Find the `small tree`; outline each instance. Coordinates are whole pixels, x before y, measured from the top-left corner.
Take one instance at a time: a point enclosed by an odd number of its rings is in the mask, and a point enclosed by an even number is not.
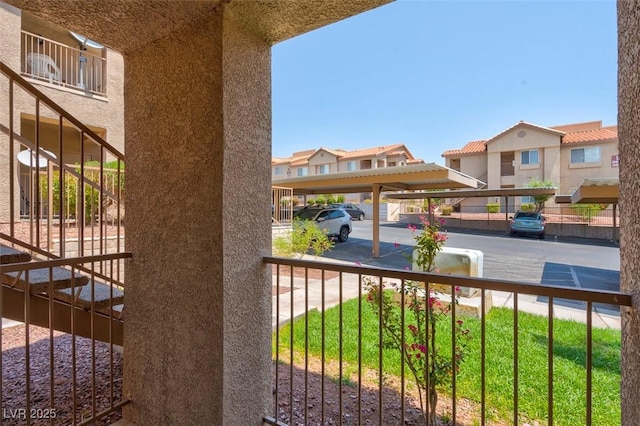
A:
[[[550,180],[540,180],[534,177],[529,182],[525,187],[532,188],[555,188],[556,186],[554,182]],[[552,197],[549,195],[538,195],[532,197],[535,204],[535,208],[536,212],[538,212],[545,208],[545,203]]]
[[[464,321],[459,319],[452,325],[455,336],[455,343],[453,355],[450,348],[441,347],[436,339],[436,330],[439,322],[450,323],[450,315],[453,303],[457,303],[459,288],[455,287],[455,296],[450,303],[440,301],[437,293],[420,282],[406,281],[401,284],[387,284],[364,276],[365,287],[367,291],[367,301],[381,321],[385,339],[384,346],[399,351],[403,360],[411,373],[417,385],[421,410],[428,426],[436,426],[437,388],[451,383],[451,378],[459,369],[464,357],[467,342],[469,338],[469,330],[463,327]],[[435,258],[446,240],[446,235],[440,231],[441,222],[431,223],[421,216],[423,231],[416,234],[417,228],[412,225],[408,226],[414,233],[416,257],[412,259],[421,270],[431,272],[435,270]],[[396,292],[403,294],[399,302]],[[402,306],[402,298],[406,307]]]

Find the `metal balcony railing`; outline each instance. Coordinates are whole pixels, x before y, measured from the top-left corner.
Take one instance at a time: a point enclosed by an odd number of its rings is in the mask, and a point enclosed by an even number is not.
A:
[[[618,392],[606,384],[606,398],[602,398],[602,385],[595,386],[603,368],[615,371],[620,367],[614,348],[604,344],[598,334],[603,310],[610,313],[631,304],[631,295],[615,291],[600,291],[507,281],[334,264],[324,262],[266,257],[264,261],[273,271],[273,356],[274,403],[271,415],[263,420],[268,424],[428,424],[419,414],[412,366],[397,351],[388,353],[390,341],[382,319],[374,313],[385,310],[375,292],[380,286],[399,300],[397,318],[403,347],[410,352],[417,331],[410,325],[412,306],[409,290],[411,283],[428,283],[427,292],[437,289],[443,293],[436,302],[424,306],[432,313],[437,303],[448,303],[448,316],[437,329],[448,344],[437,343],[441,359],[456,364],[462,343],[461,332],[465,334],[467,353],[459,368],[451,368],[448,383],[438,388],[437,412],[443,424],[539,424],[603,424],[602,411],[619,405]],[[476,318],[468,318],[468,305],[462,302],[450,304],[457,286],[477,289],[475,310]],[[564,338],[568,322],[557,318],[569,313],[582,319],[576,325],[582,340],[575,347],[567,348]],[[499,294],[509,301],[511,306],[490,312],[487,301]],[[490,377],[498,358],[508,360],[509,367]],[[533,339],[539,354],[528,353],[524,342]],[[533,298],[542,315],[526,314]],[[532,332],[528,324],[535,319],[545,330]],[[571,399],[564,396],[567,381],[575,388]],[[566,364],[574,364],[579,373],[567,376]],[[492,405],[500,398],[508,413],[502,412]],[[423,340],[428,347],[422,353],[429,353],[431,341],[428,334]],[[497,340],[507,340],[507,347],[496,348]],[[562,307],[572,301],[578,309],[568,310]],[[470,365],[476,366],[473,374],[466,372]],[[507,389],[498,397],[496,387]],[[531,365],[539,366],[538,373],[532,373]],[[605,420],[616,424],[615,416]],[[424,367],[431,372],[432,363]],[[539,387],[531,387],[532,379]],[[422,330],[431,330],[427,324]]]
[[[21,64],[21,73],[27,77],[52,84],[102,96],[106,96],[106,58],[89,53],[83,50],[60,43],[26,31],[22,31],[22,48],[23,56]]]
[[[2,424],[110,424],[119,419],[121,407],[129,402],[122,396],[122,340],[123,326],[120,309],[115,306],[121,302],[123,284],[114,278],[117,263],[132,256],[129,252],[116,254],[16,263],[0,264],[0,280],[2,284],[0,315],[3,319],[2,343],[3,363],[0,391],[4,403]],[[21,251],[29,248],[13,244],[0,234],[0,241],[6,248],[9,243]],[[7,319],[21,323],[4,329],[4,323]],[[60,278],[65,271],[69,279]],[[95,423],[102,419],[107,423]],[[96,273],[100,268],[104,273]]]

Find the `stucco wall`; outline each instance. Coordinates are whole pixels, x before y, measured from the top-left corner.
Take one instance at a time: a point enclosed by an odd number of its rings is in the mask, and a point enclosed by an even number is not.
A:
[[[19,50],[20,48],[20,11],[9,5],[0,2],[0,60],[15,70],[19,70],[20,60]],[[9,154],[9,137],[0,131],[0,163],[2,166],[0,176],[0,216],[0,222],[8,222],[11,216],[10,212],[11,206],[9,200],[11,196],[10,191],[10,181],[8,177]],[[8,102],[0,102],[0,123],[8,127],[9,107]],[[8,85],[2,76],[0,87],[0,99],[9,99],[6,92]],[[18,218],[19,210],[19,193],[16,192],[13,196],[14,207],[14,215]],[[17,189],[18,185],[17,161],[14,161],[16,169],[16,173],[14,177],[14,184]],[[14,142],[14,149],[16,156],[18,151],[19,145]],[[20,128],[15,126],[20,122],[16,117],[14,120],[14,129]],[[17,50],[18,54],[14,54]]]
[[[585,178],[613,178],[618,177],[619,167],[612,167],[611,156],[619,154],[618,143],[608,142],[609,143],[591,144],[575,144],[563,145],[560,152],[562,168],[561,170],[562,178],[561,190],[563,194],[569,194],[571,190],[578,187]],[[585,163],[571,164],[571,150],[576,149],[587,148],[588,147],[600,147],[600,153],[601,161],[597,163]]]
[[[125,364],[125,394],[136,394],[136,402],[124,410],[129,420],[146,424],[258,424],[271,401],[270,325],[271,309],[270,276],[261,259],[272,251],[269,212],[271,193],[270,46],[241,29],[219,10],[200,21],[127,56],[126,78],[127,106],[127,247],[136,255],[127,272],[128,282],[136,282],[127,291],[128,311],[124,346],[136,356]],[[236,215],[246,209],[264,214]]]
[[[106,138],[109,143],[122,152],[124,148],[124,96],[123,92],[124,64],[122,55],[111,50],[107,50],[107,95],[106,99],[68,89],[55,85],[35,83],[36,87],[55,102],[86,125],[107,129]],[[0,3],[1,22],[0,29],[0,60],[17,72],[21,70],[21,13],[10,6]],[[20,114],[35,115],[33,97],[21,91],[17,91],[14,100],[14,112],[17,120],[14,124],[18,130]],[[57,118],[58,117],[46,108],[41,108],[40,113],[43,117]],[[6,90],[6,86],[2,86],[1,90]]]

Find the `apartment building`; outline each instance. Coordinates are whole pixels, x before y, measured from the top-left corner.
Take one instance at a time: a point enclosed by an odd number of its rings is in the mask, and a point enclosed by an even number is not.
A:
[[[124,152],[124,64],[122,55],[103,46],[98,42],[45,21],[0,1],[0,61],[19,74],[57,104],[89,127],[93,132],[119,151]],[[84,163],[88,161],[109,161],[108,156],[90,141],[91,136],[80,132],[70,121],[57,119],[58,115],[37,103],[31,94],[23,90],[13,90],[14,106],[11,112],[3,105],[0,115],[0,159],[4,165],[13,160],[16,165],[16,180],[19,184],[23,200],[21,209],[28,202],[30,181],[34,174],[29,153],[20,155],[20,152],[38,147],[47,151],[66,164]],[[9,81],[0,77],[0,98],[9,99]],[[14,159],[7,158],[11,124],[14,136]],[[10,191],[6,176],[0,183],[0,193]],[[7,211],[0,211],[0,218],[6,217]],[[60,138],[65,142],[61,149]]]
[[[275,181],[279,179],[344,172],[389,167],[397,167],[412,164],[424,163],[422,159],[416,159],[404,144],[394,144],[385,146],[373,147],[350,151],[339,149],[322,148],[294,152],[291,157],[283,158],[273,157],[272,162],[272,180]]]
[[[546,127],[521,121],[488,139],[471,141],[461,148],[446,151],[441,155],[445,158],[446,166],[485,181],[488,189],[525,187],[533,178],[555,182],[559,194],[569,194],[587,178],[618,178],[619,159],[617,125],[603,126],[601,121],[595,121]],[[480,201],[467,199],[460,201],[460,211],[470,211],[497,200],[489,199]],[[508,203],[515,208],[532,201],[527,197],[518,197]],[[548,205],[554,205],[551,200]]]

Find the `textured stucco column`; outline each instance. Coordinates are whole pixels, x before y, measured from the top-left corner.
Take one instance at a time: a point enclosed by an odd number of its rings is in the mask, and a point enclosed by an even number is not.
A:
[[[134,402],[125,408],[125,419],[140,425],[177,424],[208,425],[228,424],[259,425],[271,400],[271,370],[270,354],[271,308],[270,277],[260,258],[270,252],[270,225],[268,209],[270,202],[270,46],[235,26],[220,8],[199,22],[125,55],[125,91],[127,174],[127,248],[135,254],[127,272],[124,380],[125,395]]]
[[[618,115],[620,164],[620,217],[621,290],[633,293],[633,307],[621,310],[622,330],[622,376],[621,381],[622,425],[637,425],[640,418],[640,335],[640,319],[639,315],[640,299],[640,220],[638,205],[640,198],[640,38],[640,6],[637,1],[622,0],[617,2],[618,15]]]

